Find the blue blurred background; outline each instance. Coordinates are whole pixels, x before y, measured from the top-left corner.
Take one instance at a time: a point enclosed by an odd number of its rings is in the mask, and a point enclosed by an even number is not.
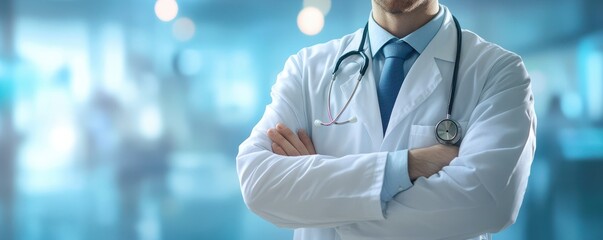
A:
[[[303,47],[336,38],[362,27],[369,17],[370,1],[322,0],[262,0],[256,1],[234,0],[104,0],[0,0],[0,239],[51,239],[64,240],[87,239],[291,239],[292,231],[277,228],[252,214],[244,205],[238,187],[235,166],[237,147],[247,136],[269,102],[269,91],[286,58]],[[603,13],[603,0],[463,1],[442,0],[459,19],[463,27],[522,56],[532,77],[539,123],[537,152],[523,206],[516,224],[496,235],[494,239],[603,239],[603,135]]]

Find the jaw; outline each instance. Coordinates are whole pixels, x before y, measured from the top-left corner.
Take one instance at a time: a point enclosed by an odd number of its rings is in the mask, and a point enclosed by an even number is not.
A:
[[[373,0],[373,7],[378,7],[382,9],[382,11],[392,14],[403,14],[407,13],[412,12],[418,8],[419,6],[427,4],[430,0]]]

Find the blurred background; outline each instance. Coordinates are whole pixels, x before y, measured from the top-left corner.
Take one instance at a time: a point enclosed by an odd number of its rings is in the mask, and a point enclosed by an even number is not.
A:
[[[363,26],[370,14],[370,1],[322,0],[260,0],[256,1],[234,0],[0,0],[0,239],[38,240],[117,239],[291,239],[292,231],[275,227],[251,213],[244,205],[239,190],[235,167],[236,148],[247,136],[269,102],[269,91],[286,58],[301,48],[342,36]],[[466,1],[442,0],[460,20],[462,26],[522,56],[532,77],[538,117],[538,147],[527,192],[516,224],[495,235],[494,239],[603,239],[603,233],[603,143],[603,13],[603,2],[598,0]]]

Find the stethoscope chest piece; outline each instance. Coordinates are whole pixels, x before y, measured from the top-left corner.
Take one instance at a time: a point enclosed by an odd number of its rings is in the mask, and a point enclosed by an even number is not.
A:
[[[446,118],[437,123],[435,130],[437,141],[442,144],[449,145],[456,145],[461,138],[462,131],[461,127],[459,123],[449,118]]]

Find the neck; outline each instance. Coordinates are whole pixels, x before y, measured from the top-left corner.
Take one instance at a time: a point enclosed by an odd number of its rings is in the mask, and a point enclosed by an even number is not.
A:
[[[428,0],[424,1],[420,1],[417,5],[410,8],[397,11],[388,10],[382,5],[372,0],[372,14],[374,19],[380,26],[393,35],[399,38],[402,38],[413,32],[428,22],[435,17],[439,10],[439,4],[437,0]]]

